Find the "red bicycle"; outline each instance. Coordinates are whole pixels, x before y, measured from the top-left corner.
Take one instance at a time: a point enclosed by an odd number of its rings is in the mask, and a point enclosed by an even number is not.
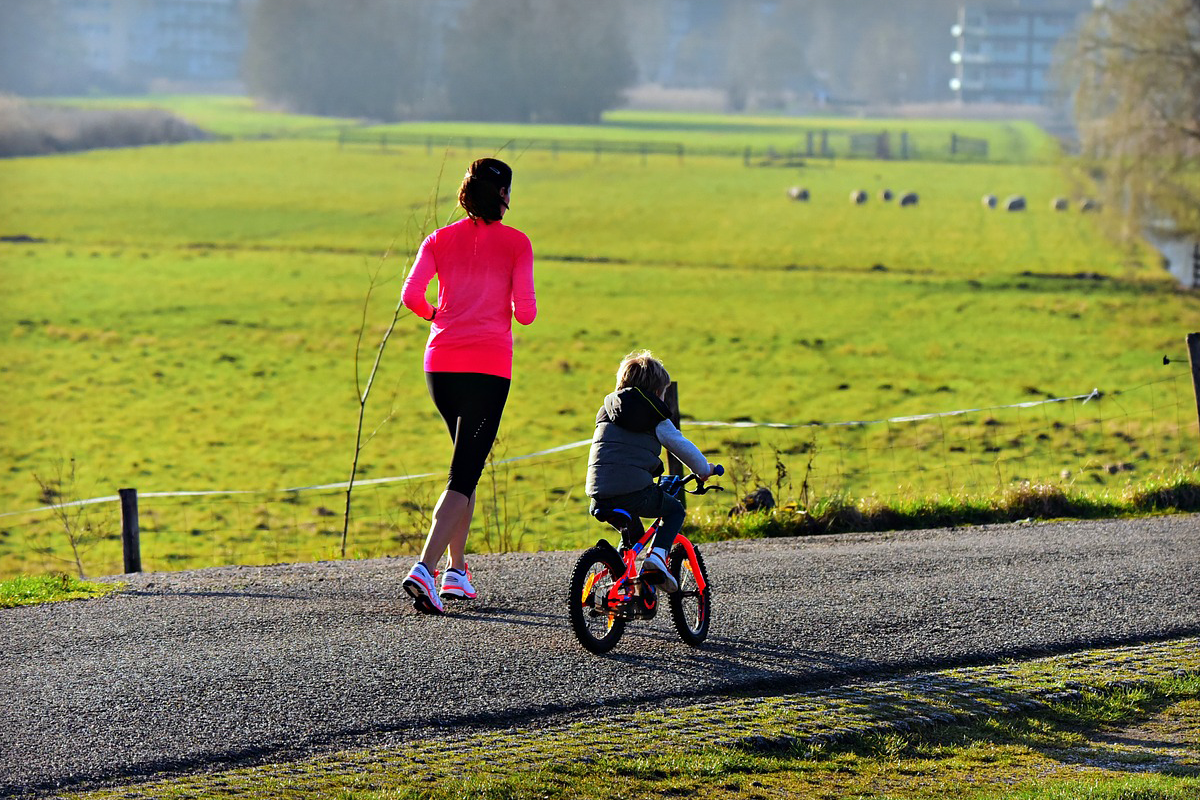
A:
[[[619,550],[603,538],[580,556],[573,570],[568,597],[568,610],[574,633],[585,649],[596,654],[606,653],[614,647],[622,636],[626,623],[635,620],[650,620],[656,616],[660,600],[658,588],[638,577],[637,557],[653,538],[662,522],[661,517],[644,530],[640,519],[620,509],[596,511],[595,516],[621,533],[621,544]],[[698,548],[680,532],[669,552],[668,567],[680,587],[678,591],[667,595],[675,628],[683,641],[694,648],[700,646],[707,638],[711,617],[711,591],[703,558]],[[697,495],[723,488],[700,484],[693,473],[685,478],[669,475],[659,478],[659,486],[674,497],[683,492]],[[717,464],[712,475],[721,476],[725,470]],[[694,480],[699,485],[693,491],[685,487]]]

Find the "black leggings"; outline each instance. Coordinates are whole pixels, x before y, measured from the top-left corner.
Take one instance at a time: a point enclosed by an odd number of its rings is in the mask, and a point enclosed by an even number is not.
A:
[[[510,379],[478,373],[426,372],[426,378],[430,396],[447,425],[454,447],[446,488],[470,497],[474,492],[496,437],[511,383]]]

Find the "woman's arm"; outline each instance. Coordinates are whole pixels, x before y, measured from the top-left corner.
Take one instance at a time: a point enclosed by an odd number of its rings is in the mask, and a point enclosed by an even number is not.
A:
[[[537,308],[533,269],[533,251],[527,237],[518,251],[516,263],[514,267],[512,286],[512,306],[515,319],[522,325],[529,325],[534,321],[537,315]]]
[[[432,235],[425,239],[418,252],[413,266],[402,287],[402,303],[415,314],[423,319],[432,320],[437,310],[426,299],[426,291],[436,272],[436,262],[433,256],[431,244]]]

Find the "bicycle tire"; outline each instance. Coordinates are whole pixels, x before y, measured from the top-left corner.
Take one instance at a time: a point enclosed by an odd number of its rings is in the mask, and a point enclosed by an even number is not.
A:
[[[678,634],[685,643],[693,647],[698,647],[706,640],[711,620],[711,590],[704,561],[698,548],[694,548],[699,571],[704,580],[705,587],[703,591],[699,591],[686,550],[682,545],[676,545],[669,554],[668,567],[679,584],[679,590],[669,596],[671,615]]]
[[[599,547],[591,547],[578,558],[572,573],[567,601],[570,620],[575,636],[586,650],[598,655],[606,653],[615,646],[623,634],[625,621],[610,613],[606,615],[596,611],[594,600],[597,592],[605,593],[625,572],[625,566],[612,550]]]

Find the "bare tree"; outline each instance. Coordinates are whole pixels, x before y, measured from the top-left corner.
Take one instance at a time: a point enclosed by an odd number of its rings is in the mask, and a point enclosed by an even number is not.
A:
[[[415,0],[260,0],[252,8],[249,20],[249,39],[243,66],[244,77],[251,94],[258,98],[283,104],[293,110],[325,115],[359,117],[389,120],[401,118],[405,109],[421,100],[423,64],[422,36],[425,32],[427,7]]]
[[[475,0],[458,16],[456,28],[448,39],[445,79],[450,111],[456,117],[473,120],[596,123],[604,111],[620,105],[624,91],[635,81],[637,70],[628,47],[622,5],[581,0]]]
[[[1089,16],[1064,61],[1064,76],[1074,95],[1074,113],[1080,136],[1082,159],[1098,182],[1106,207],[1123,218],[1124,237],[1137,236],[1145,225],[1168,219],[1181,234],[1200,235],[1200,0],[1140,0],[1132,3],[1099,7]]]

